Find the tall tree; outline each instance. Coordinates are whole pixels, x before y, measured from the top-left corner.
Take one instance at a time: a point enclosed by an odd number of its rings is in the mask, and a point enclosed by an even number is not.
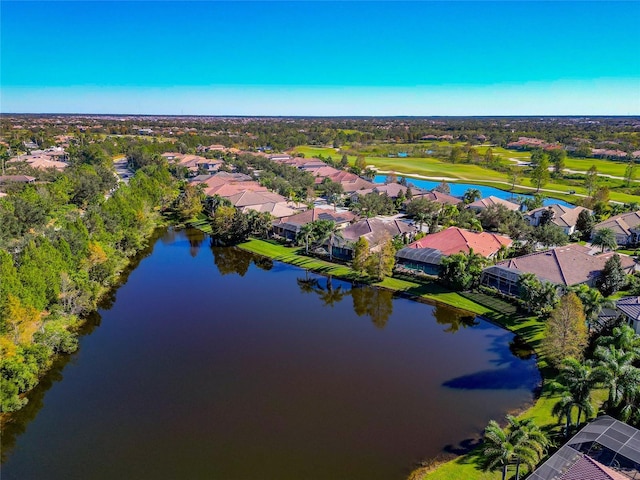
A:
[[[529,472],[533,471],[536,464],[543,455],[550,444],[549,440],[545,433],[539,428],[531,418],[525,419],[518,418],[511,415],[506,416],[512,436],[516,439],[515,446],[516,471],[515,476],[515,480],[519,480],[520,476],[520,466],[524,463],[528,468]]]
[[[576,223],[576,228],[580,233],[582,240],[586,241],[591,237],[592,231],[595,224],[595,220],[592,214],[587,210],[582,210],[579,214]]]
[[[592,165],[586,174],[585,179],[585,187],[587,191],[587,196],[591,197],[597,188],[599,179],[597,167],[594,165]]]
[[[625,273],[622,267],[620,257],[619,255],[615,254],[605,262],[604,268],[601,274],[598,278],[596,284],[597,287],[604,296],[609,296],[621,289],[627,282]]]
[[[385,277],[393,275],[392,274],[395,263],[395,251],[392,240],[388,239],[379,251],[371,254],[366,262],[367,273],[371,276],[379,280],[383,280]]]
[[[638,370],[632,365],[635,358],[634,353],[619,349],[612,345],[607,346],[609,347],[600,346],[596,348],[594,355],[598,361],[597,371],[603,383],[609,391],[607,403],[607,408],[611,409],[619,405],[623,394],[624,389],[629,387],[624,383],[634,376],[629,370],[633,369]]]
[[[360,237],[354,246],[353,251],[353,258],[352,265],[354,270],[360,274],[364,272],[366,268],[367,260],[369,256],[370,252],[369,244],[365,237]]]
[[[508,466],[513,463],[516,455],[516,440],[513,435],[505,429],[503,429],[492,419],[485,429],[483,441],[481,447],[482,465],[484,471],[492,471],[500,469],[502,473],[502,480],[506,479]]]
[[[588,334],[583,305],[575,293],[569,292],[561,298],[557,307],[552,311],[545,328],[545,334],[542,341],[542,346],[552,364],[559,365],[566,357],[581,358],[588,341]]]
[[[539,192],[542,187],[547,183],[550,177],[550,174],[548,170],[549,166],[546,157],[543,157],[531,172],[531,178],[533,183],[537,189],[536,191]]]
[[[625,169],[624,179],[627,186],[630,186],[631,182],[635,180],[636,174],[636,164],[634,160],[630,160]]]

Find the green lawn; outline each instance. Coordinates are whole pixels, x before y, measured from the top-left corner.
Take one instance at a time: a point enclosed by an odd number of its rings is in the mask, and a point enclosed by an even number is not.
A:
[[[478,165],[445,163],[435,158],[419,158],[415,157],[401,158],[375,157],[365,156],[366,163],[384,171],[394,171],[410,175],[421,175],[435,179],[450,178],[463,183],[471,183],[499,188],[509,191],[510,187],[507,175]],[[579,185],[575,186],[558,183],[547,183],[542,190],[552,190],[558,192],[541,192],[546,196],[575,202],[577,197],[568,193],[573,190],[578,194],[586,195],[586,189]],[[336,160],[340,159],[342,155],[332,148],[305,146],[298,146],[293,151],[304,153],[306,157],[331,156]],[[640,199],[636,196],[620,192],[610,191],[610,200],[626,203],[638,202]],[[532,193],[535,187],[528,178],[521,177],[515,190],[516,193]],[[496,147],[493,152],[506,156],[510,155],[514,157],[519,156],[523,159],[529,158],[529,153],[507,150]],[[607,180],[603,178],[602,183],[606,182],[612,186],[621,185],[621,181]],[[356,156],[348,156],[350,162],[354,164]],[[519,186],[528,188],[518,188]]]

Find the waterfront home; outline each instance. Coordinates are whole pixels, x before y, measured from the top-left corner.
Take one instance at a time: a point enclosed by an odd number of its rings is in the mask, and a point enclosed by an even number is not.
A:
[[[561,228],[568,236],[575,232],[576,224],[579,214],[583,211],[592,212],[582,206],[570,207],[558,204],[553,204],[548,206],[535,209],[527,212],[524,216],[525,220],[533,227],[538,227],[546,216],[549,222]]]
[[[351,196],[351,201],[357,202],[359,196],[371,193],[377,193],[381,195],[386,193],[391,199],[396,199],[401,193],[405,195],[408,187],[398,183],[390,183],[386,184],[376,184],[372,188],[356,191]],[[425,193],[425,192],[415,187],[410,187],[414,196]]]
[[[342,230],[343,239],[339,239],[334,243],[333,250],[333,255],[342,259],[351,259],[353,255],[353,247],[360,237],[365,238],[369,244],[370,251],[374,252],[380,249],[388,239],[399,238],[406,242],[411,241],[417,232],[417,228],[404,221],[395,218],[383,217],[373,217],[359,220],[349,225]]]
[[[335,222],[338,226],[346,226],[357,218],[352,212],[345,210],[338,210],[316,207],[303,212],[277,219],[273,223],[273,230],[274,234],[289,241],[294,241],[303,225],[319,220],[327,220]]]
[[[527,480],[627,480],[640,477],[640,431],[634,427],[605,415],[597,418],[589,423],[584,427],[541,465],[532,472]]]
[[[418,195],[413,195],[412,200],[420,198],[425,198],[428,200],[445,205],[458,205],[462,203],[462,199],[436,190],[435,189],[430,191],[422,193],[418,190]],[[412,194],[415,190],[412,186]]]
[[[534,274],[539,280],[550,282],[559,286],[573,286],[583,284],[593,287],[597,279],[601,274],[607,260],[611,258],[615,253],[611,252],[592,256],[590,248],[576,244],[569,245],[506,260],[485,269],[482,274],[481,283],[487,286],[496,288],[506,294],[517,296],[519,292],[518,283],[521,275],[525,273]],[[620,255],[622,267],[627,274],[633,273],[636,269],[636,263],[633,258],[626,255]]]
[[[616,243],[620,246],[630,246],[640,243],[640,211],[627,213],[614,216],[594,226],[593,230],[592,239],[598,230],[606,228],[612,229],[616,237]]]
[[[328,176],[331,180],[342,185],[344,193],[348,194],[360,190],[373,188],[374,184],[352,173],[344,171],[337,171],[339,172]]]
[[[439,274],[442,258],[453,254],[474,252],[487,258],[494,258],[498,252],[512,246],[512,240],[508,237],[486,232],[474,232],[455,227],[451,227],[440,232],[428,235],[400,250],[397,254],[398,263],[408,269],[420,271],[428,274],[435,275]]]
[[[226,197],[231,203],[234,206],[244,213],[249,210],[253,210],[259,212],[268,212],[274,217],[278,218],[291,216],[299,212],[301,208],[305,208],[304,205],[297,204],[293,202],[289,202],[286,198],[276,193],[268,191],[257,191],[245,190]]]
[[[483,198],[469,204],[466,208],[479,212],[488,208],[495,205],[502,205],[509,210],[513,211],[517,211],[521,208],[519,204],[515,203],[493,196],[488,196],[490,197]]]

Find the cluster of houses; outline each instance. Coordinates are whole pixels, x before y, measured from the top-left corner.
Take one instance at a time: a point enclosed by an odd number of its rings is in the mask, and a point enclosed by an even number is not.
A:
[[[19,163],[23,162],[29,165],[30,167],[42,170],[50,169],[52,168],[59,171],[64,170],[68,165],[69,156],[63,147],[52,147],[47,149],[34,149],[30,151],[30,153],[14,157],[8,160],[7,163]]]

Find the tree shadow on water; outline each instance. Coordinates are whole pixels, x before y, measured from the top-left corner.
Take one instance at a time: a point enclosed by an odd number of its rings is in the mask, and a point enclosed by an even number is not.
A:
[[[465,375],[446,381],[442,385],[448,388],[467,390],[501,390],[534,389],[538,387],[540,380],[540,375],[533,359],[525,360],[514,355],[510,344],[505,345],[505,340],[513,334],[506,333],[491,335],[493,341],[487,350],[497,356],[489,361],[500,368],[482,370],[471,374]]]

